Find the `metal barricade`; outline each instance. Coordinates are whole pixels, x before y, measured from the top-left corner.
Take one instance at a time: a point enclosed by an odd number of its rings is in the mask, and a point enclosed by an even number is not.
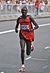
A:
[[[2,15],[6,14],[6,5],[4,4],[0,4],[0,15]]]
[[[15,4],[0,4],[0,16],[3,15],[17,15],[22,13],[20,12],[22,7],[25,5]],[[29,4],[24,6],[28,7],[26,8],[28,9],[28,13],[32,14],[30,15],[35,15],[35,9],[36,9],[34,4]],[[43,14],[44,10],[46,12],[50,12],[50,6],[45,6],[43,11],[39,11],[39,13],[42,12]]]

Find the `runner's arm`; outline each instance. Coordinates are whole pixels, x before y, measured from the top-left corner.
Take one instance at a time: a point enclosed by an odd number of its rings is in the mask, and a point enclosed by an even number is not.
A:
[[[35,25],[34,30],[38,29],[39,27],[37,23],[36,22],[33,17],[30,17],[32,23]]]
[[[19,17],[16,22],[15,30],[16,34],[18,31],[19,21]]]

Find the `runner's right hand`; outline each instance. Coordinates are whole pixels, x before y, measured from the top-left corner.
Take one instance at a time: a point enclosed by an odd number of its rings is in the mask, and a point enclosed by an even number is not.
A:
[[[17,27],[16,29],[15,27],[15,32],[18,33]]]

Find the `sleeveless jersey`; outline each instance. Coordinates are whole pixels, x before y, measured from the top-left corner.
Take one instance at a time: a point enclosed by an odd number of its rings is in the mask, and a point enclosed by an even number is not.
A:
[[[27,16],[24,20],[22,17],[19,19],[19,23],[20,23],[20,32],[24,36],[25,39],[29,40],[29,41],[34,41],[34,31],[29,31],[29,32],[27,30],[30,30],[33,29],[32,24],[31,24],[30,16]],[[25,31],[26,30],[26,31]]]

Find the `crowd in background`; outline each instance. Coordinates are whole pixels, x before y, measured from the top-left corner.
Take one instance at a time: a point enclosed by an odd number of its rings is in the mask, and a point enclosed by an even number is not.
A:
[[[0,4],[4,4],[6,3],[10,4],[8,3],[19,4],[32,4],[33,2],[33,4],[37,1],[35,0],[0,0]],[[41,3],[43,1],[46,5],[48,2],[49,1],[50,1],[50,0],[44,0],[40,0]]]
[[[32,8],[31,12],[32,11],[36,9],[36,14],[37,16],[39,12],[39,8],[41,11],[45,11],[43,10],[47,8],[44,7],[49,3],[50,6],[50,3],[49,2],[50,0],[4,0],[0,0],[0,6],[1,14],[3,9],[4,11],[4,5],[8,4],[7,5],[7,10],[11,11],[9,10],[13,9],[11,7],[11,3],[13,5],[14,3],[15,7],[14,5],[13,8],[16,12],[16,9],[19,13],[21,9],[21,6],[25,5],[30,6],[32,5],[32,7],[34,4],[35,8],[34,6],[35,9],[33,9],[33,7]],[[30,11],[31,6],[29,9],[29,13]],[[10,5],[9,6],[9,4],[10,4]],[[16,5],[17,5],[17,6],[16,7]]]

